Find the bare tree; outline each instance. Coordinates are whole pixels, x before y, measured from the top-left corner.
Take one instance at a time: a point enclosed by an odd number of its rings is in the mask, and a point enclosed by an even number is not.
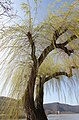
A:
[[[5,16],[10,16],[11,14],[12,6],[12,2],[9,0],[1,0],[0,3],[0,17]]]

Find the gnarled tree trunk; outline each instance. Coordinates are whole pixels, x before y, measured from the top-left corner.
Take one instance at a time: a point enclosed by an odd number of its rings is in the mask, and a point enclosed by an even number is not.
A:
[[[43,106],[43,85],[41,83],[41,78],[40,81],[37,87],[36,98],[35,103],[34,100],[34,88],[36,76],[37,72],[36,67],[33,67],[31,73],[30,78],[28,82],[27,88],[25,92],[25,94],[23,98],[24,107],[26,120],[47,120],[46,114],[45,114]]]
[[[33,65],[30,76],[27,87],[25,93],[23,97],[23,103],[25,114],[26,120],[47,120],[47,118],[44,111],[43,104],[43,86],[42,86],[40,81],[40,84],[38,85],[39,91],[37,94],[36,100],[36,104],[35,106],[34,97],[34,92],[35,82],[37,74],[37,70],[36,65]]]

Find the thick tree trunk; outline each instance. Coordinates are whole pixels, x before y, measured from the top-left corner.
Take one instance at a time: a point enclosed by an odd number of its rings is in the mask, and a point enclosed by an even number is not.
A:
[[[40,119],[41,120],[47,120],[47,117],[44,110],[43,105],[43,85],[41,81],[42,79],[40,77],[40,80],[36,87],[36,94],[35,105],[37,110],[37,114]]]
[[[23,97],[23,103],[25,114],[26,120],[47,120],[47,118],[44,111],[43,106],[43,88],[40,84],[39,88],[39,92],[38,95],[40,95],[36,97],[37,99],[37,106],[35,106],[34,97],[34,92],[35,82],[37,73],[37,69],[35,64],[32,68],[28,83],[27,87],[25,91],[25,93]]]
[[[32,69],[29,81],[28,82],[27,88],[25,92],[25,94],[23,98],[24,107],[26,120],[47,120],[46,114],[45,114],[43,106],[43,85],[41,83],[41,78],[40,80],[40,84],[37,86],[38,90],[37,88],[37,93],[35,103],[34,100],[34,87],[36,76],[35,74],[37,73],[33,71],[36,71],[35,68],[32,68]]]
[[[37,72],[37,70],[36,65],[33,65],[29,79],[26,90],[25,89],[25,93],[23,97],[23,104],[25,112],[26,120],[40,120],[38,119],[37,118],[37,114],[34,102],[34,89],[35,83]]]

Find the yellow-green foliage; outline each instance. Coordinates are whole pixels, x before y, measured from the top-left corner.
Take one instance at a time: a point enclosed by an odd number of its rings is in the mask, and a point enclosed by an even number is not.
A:
[[[1,60],[1,70],[5,72],[2,73],[5,74],[4,86],[2,90],[9,84],[11,89],[10,94],[13,90],[14,97],[15,96],[20,93],[17,92],[18,90],[22,90],[21,86],[22,87],[23,86],[23,93],[25,89],[24,85],[25,86],[27,86],[26,84],[28,80],[30,74],[30,70],[32,65],[31,54],[31,48],[28,41],[27,34],[27,33],[29,29],[29,23],[30,22],[26,23],[24,21],[22,25],[16,24],[5,29],[1,34],[1,46],[0,50],[4,52],[3,56],[5,55],[4,59]],[[65,26],[69,31],[69,32],[67,32],[63,35],[56,41],[59,43],[61,43],[67,40],[68,38],[68,41],[72,33],[75,34],[76,34],[77,37],[79,37],[79,30],[78,23],[79,23],[78,14],[79,14],[77,1],[73,5],[69,6],[67,6],[67,3],[64,8],[62,7],[54,12],[50,12],[47,19],[35,28],[35,27],[30,29],[32,29],[33,39],[35,42],[36,49],[36,53],[37,59],[46,46],[50,45],[51,41],[53,45],[53,35],[54,31],[60,27],[62,27],[62,29],[59,29],[60,34]],[[77,55],[72,55],[72,56],[74,59],[70,61],[70,60],[67,56],[67,55],[60,51],[55,48],[54,53],[53,52],[49,55],[46,58],[40,67],[38,72],[38,76],[40,75],[44,76],[49,75],[51,75],[56,72],[65,70],[69,73],[68,69],[70,69],[70,62],[75,60],[76,57],[76,63],[71,63],[74,64],[78,67],[78,53],[75,54]],[[78,43],[76,47],[76,42],[77,44],[79,40],[78,39],[74,41],[71,41],[68,45],[68,47],[73,49],[77,50],[79,49],[79,45]],[[28,5],[23,3],[22,6],[22,7],[25,11]],[[59,55],[58,56],[62,55],[62,57],[58,57],[55,55]],[[62,10],[66,8],[68,10]],[[4,68],[4,66],[6,66],[5,69]],[[61,60],[62,58],[62,62]],[[21,94],[20,96],[22,96]],[[2,77],[1,78],[2,80]]]
[[[7,94],[10,96],[18,99],[22,97],[27,86],[27,82],[29,79],[32,63],[33,62],[31,56],[31,47],[28,40],[27,33],[30,30],[32,33],[33,40],[35,44],[36,50],[36,55],[37,59],[38,59],[44,49],[52,43],[53,45],[53,35],[55,30],[59,29],[60,34],[62,32],[64,28],[67,28],[69,30],[61,36],[60,36],[56,42],[57,43],[62,43],[66,41],[67,40],[69,41],[71,42],[67,45],[67,48],[71,49],[75,49],[75,53],[70,56],[72,57],[69,57],[65,52],[64,54],[63,50],[57,49],[54,45],[54,50],[48,55],[39,68],[37,78],[40,76],[51,76],[53,73],[61,71],[66,71],[64,72],[70,73],[71,67],[71,65],[75,65],[76,68],[79,68],[79,53],[78,55],[79,47],[79,14],[78,5],[79,5],[78,1],[76,2],[70,6],[66,6],[69,5],[65,3],[65,7],[61,7],[60,9],[56,10],[56,12],[52,12],[50,11],[48,17],[47,15],[47,19],[35,27],[33,25],[31,18],[31,12],[29,8],[27,10],[28,5],[26,4],[22,4],[22,8],[25,10],[27,9],[26,13],[27,17],[29,12],[29,17],[28,21],[26,20],[20,24],[15,24],[6,28],[1,32],[0,37],[0,52],[2,57],[0,61],[0,71],[2,74],[0,77],[1,83],[3,79],[2,87],[3,85],[1,92],[4,93],[6,88],[7,88]],[[77,38],[76,40],[70,41],[71,40],[70,38],[72,34],[74,34],[78,37]],[[60,0],[58,0],[59,3]],[[27,23],[24,22],[27,21]],[[59,85],[59,80],[58,83]],[[64,12],[63,10],[64,8]]]
[[[62,66],[62,61],[60,64],[58,60],[58,63],[55,64],[54,59],[52,54],[48,55],[47,57],[42,64],[39,69],[39,70],[38,74],[41,76],[45,76],[49,75],[50,76],[54,73],[60,71],[60,70]],[[54,55],[54,57],[55,57],[55,56]]]

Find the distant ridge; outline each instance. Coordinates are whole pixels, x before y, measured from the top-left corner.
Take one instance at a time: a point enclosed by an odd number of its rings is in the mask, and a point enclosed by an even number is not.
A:
[[[56,102],[57,103],[52,103],[44,104],[44,108],[47,115],[50,114],[57,114],[59,110],[60,115],[61,114],[70,114],[71,112],[71,114],[75,113],[79,113],[79,105],[77,105],[71,106],[73,105],[64,104]]]
[[[20,118],[24,118],[24,114],[22,105],[21,101],[19,101],[15,99],[7,97],[0,97],[0,119],[2,119],[2,116],[6,118],[10,117],[11,118],[17,118],[17,114],[19,117]],[[79,105],[74,106],[66,104],[64,104],[56,102],[57,103],[52,103],[44,104],[44,107],[46,115],[51,114],[58,114],[56,113],[63,114],[70,114],[79,113]]]

